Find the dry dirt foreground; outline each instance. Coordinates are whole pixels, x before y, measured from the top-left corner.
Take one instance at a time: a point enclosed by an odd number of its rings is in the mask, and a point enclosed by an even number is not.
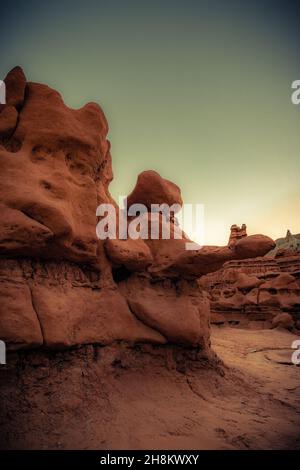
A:
[[[237,374],[247,384],[239,398],[233,390],[232,396],[217,397],[213,400],[217,409],[216,417],[220,422],[220,433],[226,442],[230,443],[234,448],[245,449],[300,449],[300,367],[292,364],[291,359],[292,352],[291,343],[300,337],[280,329],[255,331],[244,329],[237,329],[229,328],[213,328],[212,333],[212,344],[213,348],[219,356],[231,370],[233,374]]]
[[[288,364],[291,356],[290,344],[297,337],[285,331],[275,330],[256,331],[215,327],[212,333],[213,348],[225,364],[215,358],[210,361],[196,357],[195,353],[187,353],[177,347],[165,346],[116,344],[109,347],[88,346],[64,352],[24,352],[10,356],[10,366],[2,377],[0,435],[2,448],[69,449],[277,449],[300,448],[300,367]]]

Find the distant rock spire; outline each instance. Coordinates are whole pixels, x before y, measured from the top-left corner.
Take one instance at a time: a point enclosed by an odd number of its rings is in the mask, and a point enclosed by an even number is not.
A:
[[[235,245],[237,241],[241,239],[242,238],[247,236],[247,228],[245,224],[241,224],[243,225],[240,227],[235,224],[231,226],[230,231],[230,235],[228,243],[228,246],[231,247]]]
[[[286,235],[286,240],[290,240],[292,238],[292,234],[290,230],[288,228]]]

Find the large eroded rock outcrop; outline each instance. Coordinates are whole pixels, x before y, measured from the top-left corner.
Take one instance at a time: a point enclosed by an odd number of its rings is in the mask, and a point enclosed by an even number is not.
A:
[[[199,285],[209,293],[211,310],[211,322],[218,324],[229,324],[259,328],[267,328],[281,326],[289,329],[300,328],[300,255],[289,256],[289,252],[284,253],[280,250],[280,256],[271,257],[268,252],[268,256],[242,260],[226,262],[220,270],[208,274],[200,279]]]
[[[5,79],[7,90],[7,104],[0,109],[0,202],[1,208],[0,235],[0,337],[12,349],[31,347],[63,348],[90,343],[106,345],[115,341],[146,342],[157,344],[174,343],[209,351],[209,305],[207,294],[200,289],[196,280],[199,276],[219,269],[225,261],[263,255],[274,247],[273,240],[261,235],[239,237],[231,247],[207,247],[190,253],[184,249],[187,238],[166,240],[159,233],[156,240],[98,240],[96,236],[96,208],[101,203],[114,203],[108,189],[112,176],[110,144],[107,139],[108,125],[103,112],[97,104],[90,103],[77,110],[68,109],[58,93],[47,86],[27,81],[22,70],[18,67],[11,71]],[[139,175],[136,187],[129,196],[129,204],[142,203],[149,209],[152,203],[182,204],[180,189],[152,170]],[[172,233],[179,231],[174,213],[170,216]],[[156,214],[161,229],[166,222],[166,215]],[[143,217],[149,218],[149,211]]]

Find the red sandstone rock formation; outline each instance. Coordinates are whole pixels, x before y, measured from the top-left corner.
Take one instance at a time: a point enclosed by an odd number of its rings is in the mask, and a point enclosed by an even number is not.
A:
[[[228,246],[230,247],[235,245],[237,241],[241,239],[242,238],[247,236],[247,228],[245,224],[244,224],[240,227],[234,224],[234,225],[231,226],[230,233],[229,241],[228,242]]]
[[[7,367],[1,372],[0,403],[0,448],[83,448],[135,447],[229,447],[243,447],[257,444],[244,438],[255,413],[261,416],[262,409],[272,416],[279,403],[281,416],[286,414],[285,396],[271,404],[272,389],[265,400],[254,385],[245,383],[245,373],[230,372],[210,350],[210,308],[208,295],[203,287],[199,288],[198,277],[219,269],[226,262],[224,270],[202,277],[204,288],[210,276],[234,286],[236,299],[248,296],[254,306],[256,293],[265,282],[264,292],[287,285],[294,291],[294,281],[285,274],[270,287],[267,283],[281,273],[300,273],[298,260],[265,260],[263,265],[255,260],[241,261],[246,256],[263,255],[274,246],[272,240],[261,235],[240,237],[230,247],[208,247],[192,252],[185,251],[186,236],[178,241],[174,236],[179,230],[175,216],[171,214],[171,240],[162,239],[162,233],[167,221],[165,216],[156,213],[159,231],[157,239],[113,240],[99,241],[96,237],[96,208],[100,202],[113,202],[108,189],[112,176],[110,145],[106,137],[108,128],[103,112],[95,103],[75,111],[66,107],[58,93],[45,86],[27,82],[21,69],[16,67],[6,78],[8,104],[0,108],[0,196],[2,216],[0,228],[0,336],[11,350]],[[182,204],[179,188],[153,172],[143,172],[129,199],[130,203],[141,202],[148,207],[153,203]],[[265,441],[268,446],[282,447],[282,435],[290,447],[290,440],[286,433],[286,421],[275,421],[285,426],[283,432]],[[240,416],[239,402],[248,404],[248,416],[239,432],[244,439],[237,438],[236,418]],[[252,435],[270,432],[268,426],[250,429]],[[236,308],[228,289],[224,294],[228,307]],[[225,410],[223,424],[212,410],[221,408]],[[232,422],[231,435],[218,426]],[[293,435],[299,435],[292,411]],[[234,350],[233,346],[225,339],[225,351]],[[151,437],[149,441],[149,426],[142,424],[150,417]],[[207,440],[207,426],[203,429],[203,418],[210,428]],[[143,215],[149,224],[150,212]],[[207,413],[207,402],[214,404]],[[224,394],[231,399],[224,402]]]
[[[225,263],[222,269],[202,277],[198,284],[210,294],[211,316],[212,323],[221,324],[229,323],[244,326],[248,325],[256,328],[278,326],[285,326],[290,328],[292,324],[298,327],[300,316],[300,256],[291,257],[261,257],[236,261],[232,261]]]
[[[281,313],[277,315],[272,319],[272,326],[275,328],[279,327],[284,328],[289,330],[293,330],[295,324],[293,318],[290,314],[286,313]]]
[[[103,112],[97,104],[90,103],[78,110],[68,108],[58,93],[47,86],[28,82],[18,66],[10,72],[5,80],[7,88],[7,104],[0,109],[0,200],[2,217],[0,223],[0,290],[1,296],[0,319],[0,336],[11,349],[42,346],[49,348],[63,348],[90,343],[106,345],[116,341],[184,344],[209,352],[209,305],[206,294],[194,280],[201,275],[219,269],[226,260],[262,255],[273,247],[273,240],[259,235],[239,238],[232,247],[209,247],[193,252],[185,251],[186,236],[183,240],[164,240],[160,233],[157,240],[115,240],[99,241],[96,237],[96,207],[103,202],[113,202],[108,189],[112,176],[110,144],[107,139],[108,125]],[[128,204],[144,203],[149,211],[151,204],[182,204],[179,187],[152,171],[139,174],[137,185],[128,198]],[[175,215],[171,213],[171,230],[173,234],[179,229],[175,221]],[[165,216],[157,214],[160,229],[166,222]]]
[[[183,202],[181,196],[181,192],[179,187],[173,183],[163,178],[155,171],[143,171],[138,177],[136,185],[133,191],[128,197],[128,206],[138,203],[143,204],[150,210],[152,204],[166,204],[170,206],[176,204],[182,206]]]

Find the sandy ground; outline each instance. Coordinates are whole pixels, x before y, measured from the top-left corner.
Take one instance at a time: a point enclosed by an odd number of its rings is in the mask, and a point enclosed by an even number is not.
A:
[[[10,358],[11,365],[2,377],[2,385],[0,389],[0,447],[8,449],[182,449],[300,449],[300,368],[290,363],[292,341],[297,337],[285,331],[272,330],[252,331],[224,327],[212,329],[212,346],[224,363],[218,360],[206,361],[176,348],[118,345],[103,348],[90,346],[78,350],[58,353],[30,353]]]
[[[292,352],[291,345],[293,341],[300,338],[284,330],[261,330],[257,331],[228,328],[214,328],[212,332],[212,344],[215,351],[234,374],[235,372],[257,392],[257,396],[241,397],[236,401],[226,397],[221,401],[217,400],[215,404],[218,410],[224,410],[220,432],[228,442],[240,448],[300,448],[300,367],[292,364],[291,359]]]

